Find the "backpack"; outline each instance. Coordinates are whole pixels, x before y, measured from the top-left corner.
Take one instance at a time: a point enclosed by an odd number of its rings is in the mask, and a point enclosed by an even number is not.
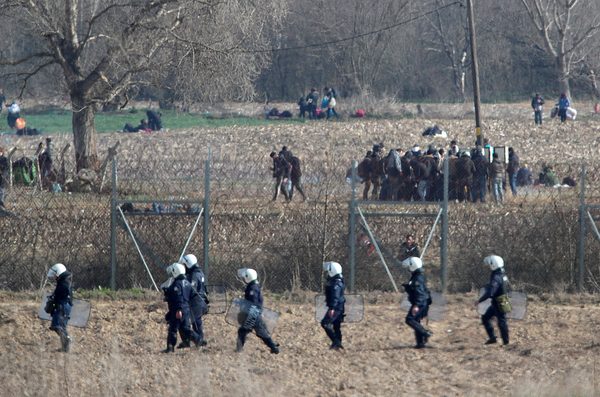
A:
[[[334,88],[332,88],[332,96],[333,98],[337,98],[339,94],[338,95],[338,91]]]

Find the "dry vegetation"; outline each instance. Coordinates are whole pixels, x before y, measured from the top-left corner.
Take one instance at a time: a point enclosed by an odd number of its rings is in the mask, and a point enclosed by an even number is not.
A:
[[[222,315],[205,316],[205,330],[210,346],[200,351],[188,350],[166,355],[160,352],[165,346],[167,325],[163,322],[166,306],[155,293],[147,292],[145,297],[92,300],[92,314],[87,329],[69,328],[76,342],[71,354],[58,353],[59,342],[56,334],[46,329],[50,323],[36,318],[39,294],[22,295],[0,294],[0,352],[2,396],[152,396],[177,394],[195,396],[413,396],[596,396],[597,378],[599,308],[597,296],[531,296],[526,319],[522,321],[509,320],[511,344],[507,347],[481,345],[486,337],[478,316],[471,304],[475,297],[471,294],[450,295],[446,316],[443,322],[428,324],[435,333],[427,350],[413,350],[414,334],[404,323],[405,313],[400,310],[399,294],[365,293],[365,320],[343,326],[345,353],[330,352],[326,336],[314,318],[312,294],[291,295],[282,301],[267,295],[266,306],[282,313],[273,338],[281,345],[281,353],[274,357],[255,336],[250,336],[243,354],[233,353],[236,328],[226,324]]]

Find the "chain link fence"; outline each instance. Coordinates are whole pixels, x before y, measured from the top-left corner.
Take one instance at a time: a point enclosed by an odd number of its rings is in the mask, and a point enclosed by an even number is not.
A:
[[[117,156],[115,196],[138,243],[148,269],[144,264],[126,226],[119,221],[115,233],[116,288],[153,288],[150,273],[158,284],[166,278],[164,268],[179,259],[202,210],[205,197],[205,170],[207,159],[210,165],[209,283],[239,289],[235,276],[237,268],[254,267],[265,289],[275,292],[292,291],[296,289],[320,290],[322,286],[322,261],[340,261],[347,276],[350,185],[346,179],[350,162],[338,159],[330,152],[324,161],[314,162],[302,157],[302,184],[308,200],[296,193],[289,204],[281,194],[274,202],[275,184],[270,168],[273,164],[266,151],[216,148],[210,152],[190,139],[181,145],[161,146],[152,141],[134,150],[125,147]],[[529,186],[519,187],[516,198],[505,185],[505,205],[495,204],[488,190],[485,203],[469,202],[470,184],[463,185],[464,201],[451,194],[448,216],[448,292],[464,292],[479,288],[487,282],[490,272],[482,264],[482,258],[493,253],[504,257],[508,274],[514,286],[532,293],[577,290],[579,276],[578,259],[580,243],[581,164],[553,163],[553,171],[561,180],[568,175],[579,183],[577,187]],[[45,283],[47,270],[53,263],[62,262],[72,271],[75,288],[91,289],[111,286],[111,210],[113,177],[109,166],[103,182],[98,177],[88,193],[66,191],[71,177],[59,170],[74,168],[69,162],[62,163],[57,151],[53,165],[58,176],[27,186],[16,184],[5,187],[6,210],[0,213],[0,287],[9,290],[40,288]],[[369,217],[369,225],[375,237],[388,252],[390,271],[398,286],[406,275],[390,258],[396,256],[406,233],[412,233],[422,248],[433,226],[434,217]],[[372,251],[367,233],[361,229],[356,236],[356,290],[391,290],[393,286],[377,254]],[[600,245],[592,228],[588,226],[585,236],[585,259],[584,288],[589,291],[600,291]],[[434,230],[424,261],[431,289],[440,290],[440,226]],[[588,162],[586,166],[585,203],[599,203],[598,179],[600,164]],[[184,252],[196,254],[201,263],[204,256],[203,231],[201,220]],[[406,202],[387,206],[387,212],[415,212],[414,207]],[[547,169],[547,164],[531,163],[532,183]],[[69,141],[70,136],[55,139],[54,146],[61,150]],[[424,205],[418,211],[430,214],[438,212],[439,207]],[[410,179],[411,189],[418,187],[418,178]],[[591,217],[599,215],[600,209],[590,208]],[[373,211],[366,203],[362,208],[365,213]],[[363,187],[359,185],[356,194],[361,197]],[[62,191],[52,186],[55,181]]]

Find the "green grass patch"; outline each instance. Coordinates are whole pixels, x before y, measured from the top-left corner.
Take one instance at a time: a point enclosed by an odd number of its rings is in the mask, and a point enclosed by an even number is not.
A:
[[[266,120],[262,117],[252,117],[236,114],[226,114],[221,115],[205,114],[182,113],[174,111],[162,111],[163,127],[169,129],[214,128],[238,125],[255,126],[266,125],[275,123],[290,124],[304,123],[304,119],[277,120]],[[40,112],[22,111],[21,115],[25,120],[28,127],[40,130],[45,134],[72,133],[72,112],[64,109],[49,109]],[[141,119],[147,119],[146,110],[131,109],[114,112],[98,112],[95,117],[95,128],[97,133],[111,133],[121,130],[127,122],[134,126],[139,125]],[[7,125],[5,131],[9,130]]]

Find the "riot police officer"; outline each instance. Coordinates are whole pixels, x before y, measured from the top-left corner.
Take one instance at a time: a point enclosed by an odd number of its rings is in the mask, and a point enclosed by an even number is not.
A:
[[[344,294],[345,286],[342,274],[342,268],[340,264],[336,262],[325,262],[323,265],[323,270],[326,274],[326,278],[328,282],[325,288],[326,305],[328,309],[325,315],[321,321],[321,325],[332,342],[330,349],[338,350],[343,348],[342,341],[341,324],[343,320],[345,308],[345,301]]]
[[[192,295],[190,302],[191,314],[192,316],[191,321],[193,330],[199,335],[201,340],[200,344],[203,346],[207,345],[204,335],[202,323],[202,316],[208,312],[208,308],[207,306],[209,302],[206,295],[205,278],[204,274],[198,264],[196,256],[192,254],[188,254],[181,259],[180,263],[185,265],[187,274],[186,278],[193,288]],[[176,348],[183,348],[190,347],[189,340],[186,340],[182,335],[182,343]]]
[[[429,338],[433,333],[429,330],[425,329],[421,324],[421,319],[427,316],[429,306],[431,302],[429,291],[427,289],[427,281],[423,272],[421,259],[417,257],[410,257],[402,262],[403,267],[408,269],[412,274],[409,283],[403,285],[408,295],[408,299],[411,304],[411,307],[408,312],[405,320],[406,324],[414,330],[416,341],[416,349],[424,348]]]
[[[197,346],[201,346],[203,341],[195,331],[191,329],[190,322],[190,312],[189,301],[192,294],[194,293],[191,284],[185,279],[185,266],[175,262],[171,267],[174,280],[167,290],[166,295],[169,310],[168,317],[169,324],[167,342],[167,348],[164,352],[166,353],[173,352],[177,341],[177,333],[178,331]]]
[[[63,264],[59,263],[51,267],[47,275],[48,278],[56,282],[56,286],[53,295],[49,298],[46,311],[52,315],[52,319],[50,329],[54,331],[59,335],[61,342],[61,348],[59,351],[68,353],[69,352],[72,339],[69,335],[66,327],[68,322],[72,307],[72,295],[71,284],[69,279],[70,273]],[[48,310],[49,306],[52,309]]]
[[[246,328],[243,326],[238,329],[238,337],[237,341],[236,352],[242,352],[248,334],[253,330],[254,330],[257,336],[269,347],[272,354],[279,354],[279,344],[275,344],[270,335],[262,319],[263,300],[259,283],[257,279],[257,272],[253,269],[243,268],[245,269],[239,269],[237,273],[239,279],[246,283],[245,295],[245,299],[253,304],[258,315],[251,327]]]
[[[489,338],[485,343],[486,345],[496,343],[497,341],[492,322],[492,317],[496,317],[498,321],[498,325],[504,345],[509,344],[509,332],[505,313],[503,313],[498,303],[498,296],[507,295],[507,285],[508,279],[505,274],[503,257],[492,255],[484,258],[484,264],[490,267],[492,271],[491,275],[490,282],[485,288],[485,292],[474,305],[477,306],[482,302],[491,298],[491,305],[482,316],[482,322]]]

